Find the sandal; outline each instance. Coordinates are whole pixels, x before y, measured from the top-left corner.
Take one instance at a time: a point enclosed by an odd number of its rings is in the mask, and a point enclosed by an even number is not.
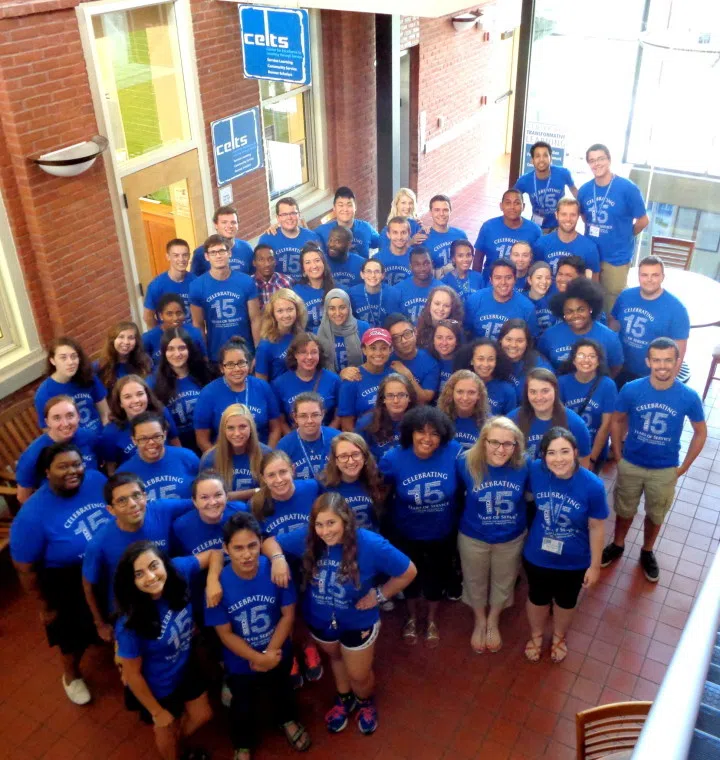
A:
[[[311,745],[311,741],[308,733],[302,724],[296,721],[290,721],[282,725],[288,742],[296,751],[301,752],[307,751]],[[291,732],[291,726],[296,726],[295,732]]]
[[[542,634],[534,635],[526,642],[524,653],[526,658],[529,662],[536,663],[540,661],[542,648],[543,638]]]
[[[551,661],[557,664],[562,662],[568,656],[568,651],[565,636],[559,636],[554,633],[551,646]]]
[[[402,636],[406,643],[410,645],[415,645],[417,642],[417,623],[415,617],[410,617],[406,621],[402,630]]]
[[[429,648],[435,648],[439,645],[440,641],[440,636],[438,628],[436,622],[429,622],[428,624],[425,638],[426,644]]]
[[[502,649],[503,643],[498,627],[492,627],[488,626],[486,633],[486,642],[488,651],[492,653],[497,653]]]
[[[251,760],[251,752],[249,749],[241,748],[235,750],[233,756],[233,760]]]
[[[480,627],[476,625],[471,636],[471,649],[477,654],[484,654],[486,647],[486,628],[484,625]]]

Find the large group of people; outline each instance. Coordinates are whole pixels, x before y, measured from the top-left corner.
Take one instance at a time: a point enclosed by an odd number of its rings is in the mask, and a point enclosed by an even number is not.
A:
[[[323,677],[323,659],[329,663],[337,695],[325,718],[329,732],[343,731],[353,715],[362,734],[378,728],[373,660],[383,612],[402,606],[404,644],[441,645],[443,603],[462,599],[473,611],[469,644],[478,655],[503,647],[502,611],[512,606],[520,573],[528,581],[526,660],[541,660],[550,619],[549,658],[558,664],[567,656],[567,634],[582,590],[596,584],[602,569],[620,557],[641,499],[646,499],[641,568],[650,583],[660,578],[653,545],[673,500],[675,483],[700,453],[707,435],[699,396],[676,379],[690,330],[686,308],[663,288],[664,262],[651,256],[639,261],[639,288],[625,287],[634,239],[648,222],[639,189],[611,171],[609,150],[596,143],[586,153],[594,178],[577,190],[568,171],[552,164],[552,147],[539,141],[530,149],[534,168],[501,196],[501,215],[483,223],[474,244],[451,223],[452,201],[439,193],[430,200],[430,225],[422,224],[413,191],[399,189],[382,231],[355,217],[355,195],[345,186],[335,192],[333,220],[313,230],[302,227],[299,205],[289,196],[276,202],[277,219],[253,249],[239,238],[236,209],[221,206],[214,215],[216,230],[195,252],[180,238],[167,243],[168,270],[152,280],[145,298],[144,333],[131,321],[113,326],[95,364],[72,336],[57,337],[48,347],[47,377],[35,393],[36,410],[45,430],[17,462],[20,510],[11,527],[11,553],[23,586],[37,601],[49,644],[60,650],[64,691],[79,706],[92,698],[81,667],[83,653],[93,642],[113,642],[128,708],[154,727],[157,749],[163,760],[206,758],[189,737],[212,716],[208,690],[217,687],[229,709],[234,760],[248,760],[258,743],[258,692],[269,691],[271,715],[295,750],[306,751],[312,740],[298,718],[296,687]],[[604,545],[608,503],[599,471],[612,458],[617,465],[614,536]],[[687,417],[694,432],[681,463],[679,438]],[[532,220],[522,217],[526,193],[532,207]]]

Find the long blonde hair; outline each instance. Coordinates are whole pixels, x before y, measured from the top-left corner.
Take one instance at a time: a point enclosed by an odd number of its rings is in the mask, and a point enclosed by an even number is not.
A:
[[[454,390],[457,383],[463,380],[470,380],[475,384],[478,390],[478,399],[472,414],[479,428],[484,425],[488,416],[488,397],[485,384],[472,370],[462,369],[453,373],[447,381],[441,393],[436,406],[454,421],[458,416],[454,400]]]
[[[418,204],[416,194],[411,188],[401,187],[396,193],[391,203],[390,212],[388,216],[386,224],[388,224],[392,218],[399,216],[404,216],[409,219],[417,219]],[[397,207],[398,201],[404,196],[409,197],[413,202],[413,211],[411,215],[400,214]]]
[[[520,469],[524,463],[525,443],[524,435],[515,423],[507,417],[499,416],[491,419],[483,426],[476,443],[465,453],[467,468],[472,476],[475,487],[480,487],[488,472],[486,445],[491,429],[500,428],[513,434],[516,445],[507,465],[514,469]]]
[[[234,490],[233,481],[234,474],[233,461],[233,449],[226,435],[226,430],[229,419],[234,416],[240,416],[247,420],[250,428],[250,434],[246,446],[246,453],[248,457],[251,472],[255,480],[259,482],[259,474],[261,461],[263,456],[255,422],[250,410],[245,404],[232,404],[224,410],[220,422],[216,445],[212,450],[215,454],[214,461],[214,470],[218,472],[228,492]]]
[[[304,301],[293,291],[287,288],[282,288],[273,293],[268,303],[263,309],[260,330],[261,338],[264,338],[274,343],[278,342],[282,337],[274,313],[274,305],[280,300],[285,300],[293,304],[296,309],[296,319],[291,329],[291,333],[294,335],[304,332],[306,327],[308,318],[307,311]]]

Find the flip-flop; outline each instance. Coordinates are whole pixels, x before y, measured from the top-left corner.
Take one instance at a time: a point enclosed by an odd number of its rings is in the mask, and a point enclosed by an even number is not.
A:
[[[528,640],[525,647],[524,654],[526,658],[529,662],[536,663],[540,661],[541,657],[543,639],[542,635],[534,635]]]

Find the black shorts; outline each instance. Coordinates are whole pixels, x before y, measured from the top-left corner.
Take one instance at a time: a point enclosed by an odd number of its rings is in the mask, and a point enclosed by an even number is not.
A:
[[[46,568],[40,571],[39,579],[41,595],[50,609],[57,613],[55,619],[45,626],[48,643],[52,647],[57,646],[64,655],[81,654],[92,644],[99,643],[96,627],[85,598],[82,583],[82,564],[59,568]]]
[[[572,609],[576,606],[579,593],[582,587],[586,570],[564,570],[541,567],[533,564],[523,558],[523,566],[525,570],[529,587],[528,597],[530,602],[537,606],[546,606],[553,602],[561,609]]]
[[[199,698],[207,691],[207,681],[199,665],[196,653],[192,650],[185,668],[181,682],[171,694],[157,699],[159,704],[177,719],[184,713],[185,704]],[[149,725],[153,724],[152,716],[148,711],[139,701],[129,687],[125,686],[124,693],[125,705],[128,710],[138,712],[141,720]]]
[[[313,638],[320,643],[329,644],[339,642],[344,649],[360,651],[369,648],[376,640],[379,634],[380,626],[379,620],[369,627],[364,629],[353,629],[349,630],[335,629],[329,625],[322,628],[316,628],[308,625],[308,628]]]

